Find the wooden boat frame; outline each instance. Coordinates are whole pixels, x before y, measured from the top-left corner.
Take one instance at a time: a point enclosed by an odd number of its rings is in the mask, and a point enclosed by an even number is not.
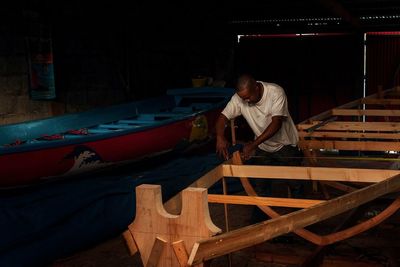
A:
[[[400,87],[396,87],[391,89],[385,90],[380,89],[377,93],[348,103],[332,109],[312,117],[298,124],[297,126],[300,138],[299,145],[304,151],[308,151],[318,149],[327,149],[369,151],[400,151],[400,135],[399,131],[400,127],[398,120],[400,116]],[[340,120],[351,117],[352,121],[346,121]],[[379,118],[384,121],[376,121],[375,118]],[[397,121],[393,120],[397,117]]]
[[[398,198],[382,212],[370,219],[344,230],[324,236],[317,235],[303,228],[354,208],[389,193],[394,192],[400,189],[400,171],[396,170],[338,168],[314,167],[272,166],[259,166],[241,165],[240,155],[236,151],[231,162],[220,165],[196,181],[189,187],[162,205],[160,187],[153,185],[143,185],[136,188],[137,201],[137,212],[135,220],[123,234],[132,254],[140,250],[144,266],[185,266],[198,265],[208,260],[261,243],[280,235],[293,232],[313,243],[319,245],[328,245],[353,236],[374,227],[390,216],[400,208],[400,198]],[[368,186],[329,200],[322,200],[258,197],[246,176],[258,179],[267,179],[271,178],[308,180],[312,181],[351,182],[364,183]],[[208,211],[208,203],[256,205],[273,219],[216,235],[220,230],[212,223]],[[248,196],[206,194],[206,190],[221,179],[229,177],[239,177]],[[282,216],[273,210],[270,206],[278,206],[300,208],[300,210]],[[138,235],[143,234],[143,225],[150,226],[152,238],[142,238],[138,242]],[[191,229],[191,234],[180,235],[179,229]],[[168,223],[153,216],[157,213],[162,217],[169,218]],[[168,230],[159,232],[163,224]],[[178,222],[174,221],[182,215],[183,221]],[[192,229],[202,229],[202,235]],[[181,209],[183,203],[182,212],[178,215]],[[175,257],[171,256],[173,250]],[[149,195],[155,197],[149,199]]]
[[[400,197],[398,197],[385,209],[374,217],[343,230],[322,236],[303,228],[345,212],[389,193],[400,191],[400,170],[376,169],[313,167],[311,161],[311,167],[289,166],[265,166],[243,165],[239,152],[234,152],[232,159],[210,171],[163,205],[161,198],[161,190],[159,186],[151,185],[142,185],[136,188],[136,219],[123,234],[131,254],[140,251],[144,266],[184,266],[201,265],[208,260],[264,242],[280,235],[292,232],[317,245],[325,246],[352,237],[379,224],[396,212],[400,207]],[[307,156],[314,157],[316,149],[328,149],[370,151],[400,151],[400,135],[397,131],[400,127],[399,123],[389,121],[391,116],[400,116],[400,110],[360,109],[361,105],[382,105],[386,108],[390,105],[400,105],[400,99],[386,97],[400,96],[400,87],[384,91],[378,89],[378,93],[352,102],[318,115],[298,125],[301,140],[299,145]],[[258,197],[247,177],[258,179],[286,179],[307,180],[315,183],[319,181],[346,192],[343,196],[328,200]],[[272,219],[234,230],[229,232],[226,210],[226,204],[256,205]],[[225,205],[226,226],[227,232],[220,234],[221,230],[212,223],[208,208],[208,203],[220,203]],[[239,178],[248,196],[227,195],[225,178]],[[222,179],[224,194],[207,194],[207,189]],[[283,215],[276,212],[271,206],[298,208],[299,210]],[[357,122],[349,121],[335,122],[337,116],[356,117]],[[385,122],[361,120],[362,116],[383,117]],[[361,190],[341,183],[350,182],[366,185]]]

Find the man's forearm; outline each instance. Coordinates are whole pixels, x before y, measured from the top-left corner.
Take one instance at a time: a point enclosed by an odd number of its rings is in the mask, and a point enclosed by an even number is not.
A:
[[[254,145],[256,147],[273,136],[278,132],[282,125],[282,118],[273,118],[272,122],[271,123],[264,131],[261,135],[260,135],[252,142]]]
[[[221,113],[217,120],[216,127],[216,137],[219,138],[224,138],[225,134],[225,126],[228,121],[228,119],[222,114]]]

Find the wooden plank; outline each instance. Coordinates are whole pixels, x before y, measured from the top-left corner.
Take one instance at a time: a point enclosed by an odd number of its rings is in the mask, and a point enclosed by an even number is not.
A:
[[[157,237],[154,242],[150,255],[149,259],[146,265],[146,267],[157,267],[161,255],[165,247],[166,247],[167,241],[159,237]]]
[[[129,229],[123,232],[123,236],[129,251],[130,255],[132,256],[138,252],[138,249],[133,237],[133,236]]]
[[[183,239],[172,243],[172,246],[175,254],[181,267],[185,267],[189,265],[187,265],[189,256],[186,250]]]
[[[345,192],[352,192],[357,190],[358,189],[341,183],[330,181],[325,181],[320,183],[327,185],[329,186]]]
[[[325,125],[333,121],[337,120],[337,119],[336,115],[335,117],[332,117],[320,122],[319,123],[314,125],[306,130],[308,132],[312,132],[318,129],[324,125]]]
[[[208,202],[213,203],[225,203],[241,205],[263,205],[283,207],[303,208],[307,208],[320,203],[324,202],[324,200],[299,199],[284,198],[262,197],[244,196],[232,195],[228,195],[208,194]]]
[[[280,235],[285,234],[332,217],[370,201],[385,194],[396,191],[400,189],[400,174],[383,181],[356,191],[322,203],[309,208],[290,213],[280,217],[252,225],[214,237],[200,241],[195,243],[189,258],[189,264],[192,265],[198,264],[204,261],[224,255],[228,253],[249,247],[266,241]]]
[[[188,186],[191,187],[208,188],[210,187],[223,177],[222,171],[222,167],[221,164],[198,179],[190,185]],[[180,213],[182,204],[181,197],[182,193],[180,191],[178,194],[173,197],[165,203],[164,202],[164,207],[169,213],[174,214],[176,215]]]
[[[349,131],[372,131],[376,132],[379,131],[381,132],[386,131],[392,131],[396,132],[400,131],[400,123],[394,122],[354,122],[342,121],[340,122],[331,122],[318,128],[318,130],[334,130],[338,131],[342,130]],[[319,123],[318,122],[314,122],[310,124],[298,124],[297,127],[299,131],[308,129]]]
[[[364,116],[362,115],[369,116],[400,116],[400,110],[390,110],[370,109],[364,109],[366,110],[358,109],[332,109],[332,115],[335,116]]]
[[[223,175],[227,177],[240,177],[263,178],[290,179],[307,180],[336,181],[361,182],[369,183],[374,182],[379,182],[387,179],[395,175],[400,174],[400,170],[394,170],[345,168],[314,167],[283,166],[268,166],[246,165],[237,165],[223,164]]]
[[[340,132],[334,131],[336,132],[322,131],[315,131],[311,133],[309,133],[304,131],[300,131],[299,133],[299,137],[306,138],[304,137],[326,138],[351,138],[372,139],[370,138],[377,139],[387,139],[400,140],[400,134],[396,133],[387,133],[359,132]]]
[[[299,140],[298,146],[303,149],[326,149],[331,150],[329,149],[343,150],[366,151],[400,151],[400,142],[389,142],[367,141],[350,141],[328,140]]]

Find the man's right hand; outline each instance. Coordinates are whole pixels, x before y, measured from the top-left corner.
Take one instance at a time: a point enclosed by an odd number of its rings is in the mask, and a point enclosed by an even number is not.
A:
[[[225,137],[217,137],[216,146],[216,152],[219,156],[225,160],[228,160],[229,156],[228,149],[229,144]]]

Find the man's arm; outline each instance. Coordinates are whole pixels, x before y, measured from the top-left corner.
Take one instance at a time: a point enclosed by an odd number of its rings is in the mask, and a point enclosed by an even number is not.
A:
[[[217,120],[216,125],[216,151],[218,155],[222,157],[226,160],[228,159],[228,142],[225,137],[225,126],[229,120],[221,113]]]
[[[281,116],[273,116],[271,122],[261,135],[260,135],[253,141],[245,145],[243,149],[243,154],[245,159],[249,158],[251,153],[262,143],[272,137],[277,132],[278,132],[282,125],[283,120],[287,117]]]

